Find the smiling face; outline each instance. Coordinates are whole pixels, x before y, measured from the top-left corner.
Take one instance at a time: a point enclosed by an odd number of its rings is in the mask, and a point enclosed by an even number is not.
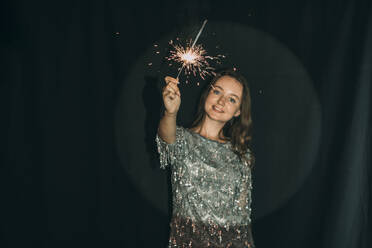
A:
[[[221,122],[227,122],[232,118],[240,115],[240,108],[242,97],[243,87],[241,83],[232,77],[228,76],[222,76],[212,85],[208,95],[205,102],[204,109],[206,113],[207,117],[213,120]]]

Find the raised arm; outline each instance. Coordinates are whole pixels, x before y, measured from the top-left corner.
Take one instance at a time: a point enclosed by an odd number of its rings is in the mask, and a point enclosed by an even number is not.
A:
[[[178,80],[174,78],[167,76],[165,78],[166,86],[163,88],[162,93],[163,101],[165,108],[164,114],[159,123],[158,132],[159,137],[163,140],[169,144],[175,143],[176,137],[176,119],[179,108],[181,101],[181,97],[179,89],[177,85],[178,84]]]

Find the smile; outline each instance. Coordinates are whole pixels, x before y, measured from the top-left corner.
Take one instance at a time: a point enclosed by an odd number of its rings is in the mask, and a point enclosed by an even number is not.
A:
[[[213,105],[212,108],[213,110],[217,112],[221,113],[225,112],[223,110]]]

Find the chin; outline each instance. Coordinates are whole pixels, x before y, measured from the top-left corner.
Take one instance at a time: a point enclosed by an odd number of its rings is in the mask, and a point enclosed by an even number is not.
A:
[[[213,110],[212,107],[207,111],[206,112],[207,116],[211,119],[216,121],[225,123],[231,119],[233,117],[226,116],[226,113],[219,113]]]

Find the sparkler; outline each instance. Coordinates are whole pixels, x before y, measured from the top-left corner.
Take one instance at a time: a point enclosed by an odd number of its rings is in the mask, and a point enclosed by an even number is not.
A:
[[[202,26],[197,35],[193,43],[192,44],[191,48],[186,50],[186,53],[181,53],[181,58],[184,62],[176,78],[178,79],[180,75],[180,74],[185,66],[185,65],[189,65],[195,63],[196,61],[200,61],[200,58],[202,54],[202,49],[198,50],[200,52],[198,53],[193,52],[193,49],[197,41],[207,22],[207,20],[205,20],[202,25]],[[201,46],[200,48],[202,48]]]
[[[176,78],[178,79],[184,68],[185,70],[185,74],[190,76],[191,72],[195,77],[197,73],[203,80],[208,75],[215,75],[214,69],[210,64],[208,60],[217,60],[225,57],[222,55],[218,55],[215,57],[211,56],[207,56],[207,52],[206,51],[201,44],[195,45],[204,28],[207,21],[206,19],[202,25],[194,41],[190,39],[187,43],[185,47],[173,43],[172,39],[169,44],[173,46],[174,50],[170,51],[170,56],[165,58],[170,61],[174,61],[182,64],[182,66],[179,70],[178,74]]]

